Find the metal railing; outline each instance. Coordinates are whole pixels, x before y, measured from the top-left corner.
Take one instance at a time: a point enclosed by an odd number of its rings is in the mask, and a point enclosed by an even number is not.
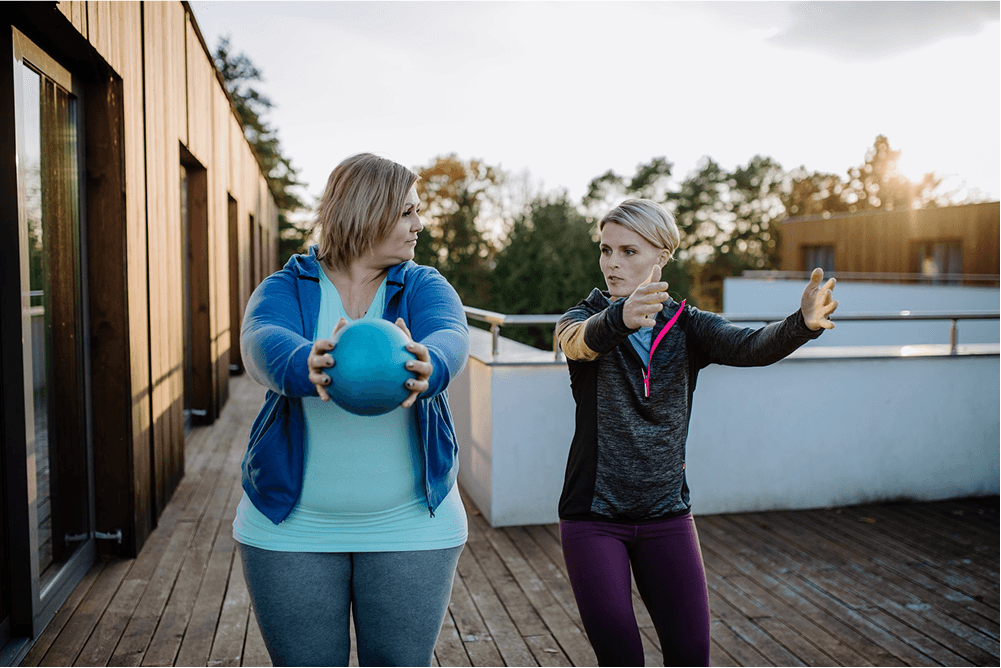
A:
[[[1001,276],[989,274],[975,274],[945,273],[933,274],[890,272],[861,272],[825,271],[825,279],[833,277],[840,280],[885,283],[916,283],[928,285],[949,285],[972,284],[994,286],[1001,284]],[[765,279],[798,280],[808,281],[812,272],[808,271],[752,270],[744,270],[738,278]]]
[[[836,315],[832,318],[833,322],[950,320],[950,355],[957,355],[958,337],[958,321],[963,320],[1001,320],[1001,311],[967,312],[917,312],[905,310],[897,312],[864,313]],[[562,314],[505,314],[472,307],[463,306],[468,319],[488,323],[492,337],[491,350],[492,358],[497,359],[499,355],[500,328],[504,326],[535,325],[555,325]],[[775,315],[747,314],[720,314],[727,320],[734,323],[752,323],[759,322],[768,324],[786,319],[788,314]],[[564,358],[554,331],[553,345],[554,359],[559,362]]]
[[[491,348],[492,357],[496,359],[499,354],[500,327],[505,326],[549,325],[555,326],[562,314],[505,314],[472,307],[463,306],[468,319],[489,324],[492,339]],[[563,357],[554,330],[553,345],[554,357],[556,361],[561,361]]]

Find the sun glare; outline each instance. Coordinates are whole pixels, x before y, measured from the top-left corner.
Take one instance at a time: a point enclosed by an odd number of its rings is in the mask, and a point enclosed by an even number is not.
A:
[[[935,170],[918,161],[906,151],[902,151],[900,156],[896,163],[896,171],[906,178],[912,183],[920,183],[925,174]]]

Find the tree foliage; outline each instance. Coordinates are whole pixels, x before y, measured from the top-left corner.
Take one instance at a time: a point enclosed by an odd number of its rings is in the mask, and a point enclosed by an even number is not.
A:
[[[244,52],[234,53],[228,36],[222,36],[216,48],[214,59],[233,101],[236,113],[243,126],[245,137],[252,147],[260,163],[278,210],[279,264],[283,265],[290,255],[302,251],[309,230],[289,219],[289,215],[306,207],[296,190],[302,184],[298,179],[298,172],[282,149],[277,130],[264,117],[274,106],[270,99],[255,88],[253,84],[264,81],[262,73]]]
[[[647,163],[638,165],[635,174],[627,178],[610,171],[592,180],[583,201],[586,210],[595,218],[599,218],[619,201],[627,197],[638,197],[657,201],[674,214],[682,238],[676,257],[680,260],[719,263],[736,269],[765,267],[777,261],[777,244],[776,221],[784,214],[781,196],[783,173],[780,165],[770,158],[756,156],[746,164],[728,172],[710,157],[704,157],[693,172],[679,182],[673,178],[673,164],[664,157],[654,157]]]
[[[536,199],[516,218],[507,235],[506,244],[498,254],[491,278],[492,296],[490,310],[513,314],[560,313],[587,296],[593,287],[604,288],[604,279],[599,267],[599,253],[592,225],[569,201],[565,193]],[[503,335],[541,348],[552,348],[552,327],[512,327],[504,330]]]
[[[453,154],[437,157],[427,166],[417,170],[420,177],[417,183],[418,194],[423,205],[422,217],[425,228],[415,251],[415,261],[436,268],[448,279],[467,305],[489,308],[490,264],[496,249],[487,239],[481,227],[480,218],[484,206],[490,198],[494,188],[504,180],[500,171],[477,160],[462,161]]]
[[[912,182],[899,172],[897,167],[902,151],[892,149],[886,136],[878,135],[865,154],[863,164],[847,169],[845,180],[834,174],[807,171],[803,166],[790,173],[791,184],[784,198],[784,206],[789,217],[829,213],[938,207],[961,203],[956,198],[956,194],[942,191],[943,179],[932,173],[926,173],[918,183]]]

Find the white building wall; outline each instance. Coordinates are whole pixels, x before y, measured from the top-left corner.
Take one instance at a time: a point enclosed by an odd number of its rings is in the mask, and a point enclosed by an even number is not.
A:
[[[711,366],[699,375],[688,442],[687,470],[694,512],[702,514],[762,510],[815,508],[899,499],[929,500],[999,493],[999,368],[998,346],[979,346],[959,356],[933,355],[919,348],[855,349],[805,349],[770,367],[746,369]],[[489,334],[471,331],[472,357],[449,391],[460,447],[460,482],[467,495],[493,526],[554,523],[574,424],[574,406],[565,364],[552,364],[552,355],[504,340],[502,350],[520,357],[520,365],[490,365]]]

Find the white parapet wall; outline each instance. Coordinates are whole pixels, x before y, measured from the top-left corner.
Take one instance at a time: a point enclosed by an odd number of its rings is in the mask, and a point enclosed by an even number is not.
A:
[[[573,428],[574,405],[565,363],[554,364],[553,355],[501,338],[501,362],[491,362],[489,335],[471,327],[471,354],[465,369],[450,387],[449,398],[460,446],[460,484],[492,526],[524,525],[554,522]]]
[[[687,468],[694,512],[702,514],[763,510],[815,508],[904,499],[927,500],[999,494],[999,387],[1001,376],[997,344],[963,346],[951,357],[947,345],[801,349],[788,359],[766,368],[709,367],[699,374],[688,441]],[[497,359],[492,359],[488,333],[472,328],[470,361],[451,385],[449,395],[460,447],[460,482],[471,500],[494,527],[556,522],[558,501],[574,425],[574,406],[565,363],[553,363],[553,355],[504,339]]]

